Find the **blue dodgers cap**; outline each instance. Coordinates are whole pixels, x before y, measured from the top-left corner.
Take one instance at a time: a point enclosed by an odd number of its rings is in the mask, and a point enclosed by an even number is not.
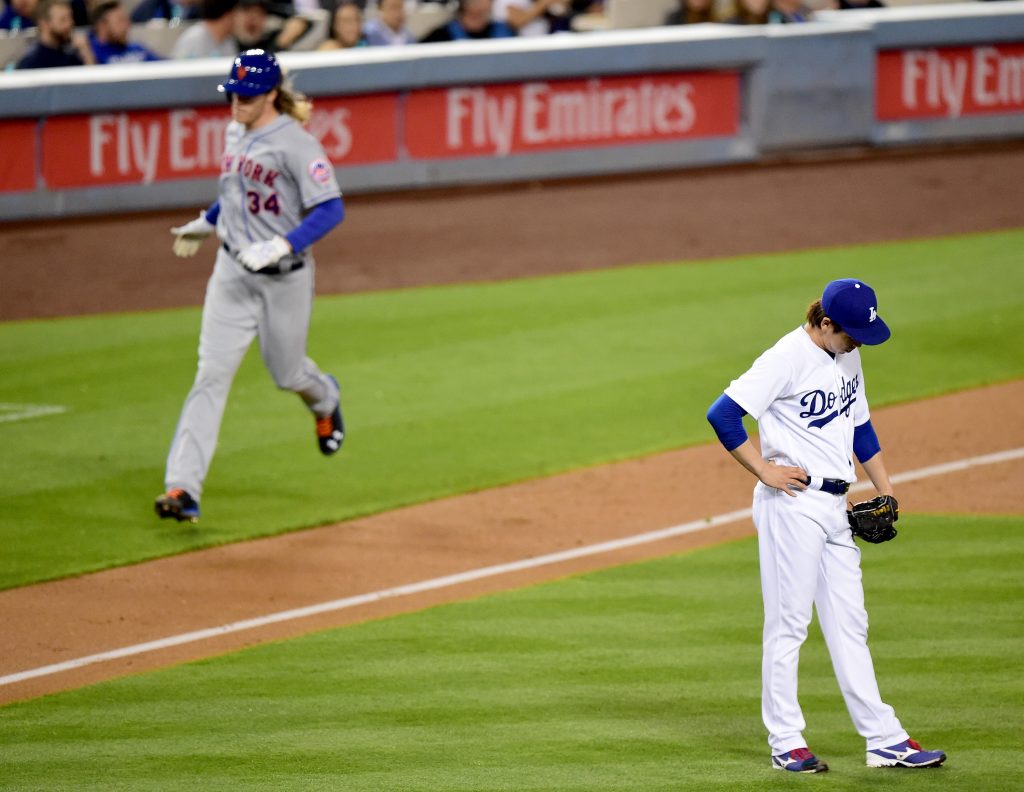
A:
[[[833,320],[854,340],[866,345],[878,345],[890,338],[891,330],[877,313],[877,299],[874,290],[864,282],[856,279],[839,279],[831,282],[825,287],[821,301],[822,307],[826,315]]]

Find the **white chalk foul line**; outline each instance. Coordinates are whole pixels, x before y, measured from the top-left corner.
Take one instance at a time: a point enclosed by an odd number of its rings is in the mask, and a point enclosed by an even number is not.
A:
[[[750,518],[753,510],[747,508],[654,531],[512,562],[487,567],[275,613],[107,651],[0,677],[0,686],[7,685],[75,669],[94,664],[133,656],[255,628],[449,587],[473,581],[651,543]],[[891,476],[893,483],[902,483],[964,470],[974,467],[1000,463],[1024,458],[1024,447],[904,472]],[[861,482],[852,487],[851,492],[870,488],[870,482]]]
[[[68,411],[66,407],[58,405],[0,403],[0,423],[19,421],[46,415],[60,414]]]

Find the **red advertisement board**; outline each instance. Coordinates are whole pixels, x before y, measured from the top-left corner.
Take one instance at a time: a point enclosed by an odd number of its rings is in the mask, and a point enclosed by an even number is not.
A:
[[[1024,42],[1003,45],[883,51],[877,55],[876,118],[882,121],[949,118],[978,115],[1024,112]]]
[[[32,190],[36,185],[37,133],[37,122],[33,120],[0,121],[0,192],[16,192]]]
[[[45,121],[42,134],[43,174],[47,187],[64,188],[130,183],[146,184],[168,180],[215,176],[219,171],[224,131],[230,119],[227,107],[152,111],[53,117]],[[307,128],[320,140],[333,163],[341,166],[394,160],[397,155],[396,135],[398,102],[395,94],[317,100]]]
[[[308,128],[320,141],[336,166],[368,165],[414,159],[488,156],[737,135],[740,117],[740,76],[738,72],[664,74],[459,87],[353,97],[316,99]],[[46,118],[39,127],[34,121],[0,123],[7,160],[0,155],[1,192],[35,188],[37,162],[41,160],[42,178],[47,188],[60,189],[126,184],[149,184],[173,180],[212,177],[219,172],[224,133],[230,117],[226,107],[101,113]]]
[[[740,81],[738,72],[683,73],[431,89],[413,92],[408,99],[405,142],[409,155],[416,159],[507,155],[559,149],[574,149],[708,137],[736,135],[739,123]]]

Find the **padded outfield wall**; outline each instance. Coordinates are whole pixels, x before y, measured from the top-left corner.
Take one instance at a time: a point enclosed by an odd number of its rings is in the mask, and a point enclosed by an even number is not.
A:
[[[282,60],[298,87],[316,100],[310,130],[321,140],[346,192],[601,174],[750,161],[779,151],[846,145],[884,146],[929,141],[1024,137],[1024,1],[823,14],[815,24],[758,28],[708,25],[558,36],[543,39],[473,42],[328,53],[284,53]],[[228,71],[228,60],[193,61],[0,74],[0,217],[6,220],[203,205],[215,195],[223,130],[229,118],[216,85]]]

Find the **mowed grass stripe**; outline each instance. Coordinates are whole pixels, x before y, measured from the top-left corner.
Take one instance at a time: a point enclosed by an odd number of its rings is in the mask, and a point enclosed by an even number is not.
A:
[[[0,324],[0,403],[64,404],[67,413],[0,425],[0,496],[5,506],[0,531],[0,588],[351,518],[399,506],[713,439],[704,419],[706,406],[768,343],[799,323],[807,304],[831,278],[856,274],[874,284],[880,295],[880,311],[894,329],[894,341],[869,352],[867,389],[874,406],[1024,376],[1018,340],[1024,332],[1024,270],[1018,265],[1024,231],[685,264],[661,264],[522,281],[321,298],[316,305],[310,355],[342,380],[349,433],[344,452],[330,461],[318,455],[309,416],[294,396],[275,391],[254,350],[243,365],[232,392],[198,527],[155,522],[151,500],[162,488],[163,461],[193,371],[200,313],[192,310]]]
[[[747,508],[648,532],[487,567],[483,567],[436,578],[413,582],[394,587],[253,617],[248,619],[167,636],[139,644],[126,646],[49,665],[27,669],[0,677],[0,686],[109,661],[200,641],[230,633],[259,629],[274,624],[356,607],[369,603],[442,589],[472,581],[560,563],[564,561],[615,552],[622,549],[652,543],[749,519],[753,512]],[[996,453],[967,458],[919,469],[894,474],[891,481],[895,485],[991,464],[997,464],[1024,458],[1024,447]],[[874,490],[870,482],[862,481],[849,488],[850,497]]]
[[[771,770],[759,711],[760,602],[755,541],[751,539],[655,561],[618,568],[262,647],[0,709],[5,789],[257,790],[537,790],[757,790],[800,782]],[[1017,672],[1024,641],[1020,569],[1024,559],[1024,518],[905,515],[896,542],[863,550],[873,652],[882,690],[912,734],[951,755],[943,770],[915,773],[864,768],[863,742],[852,729],[816,626],[801,657],[801,694],[811,746],[831,764],[829,789],[859,790],[898,785],[901,790],[1005,790],[1017,784],[1017,738],[1024,727],[1024,678]]]

